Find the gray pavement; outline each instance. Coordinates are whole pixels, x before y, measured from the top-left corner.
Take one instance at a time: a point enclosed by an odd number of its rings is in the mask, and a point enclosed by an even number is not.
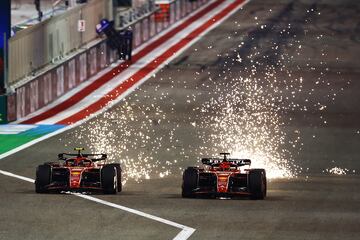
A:
[[[252,1],[241,10],[207,35],[158,73],[122,102],[107,112],[79,127],[49,139],[0,161],[0,169],[34,178],[36,165],[55,157],[58,151],[70,151],[73,146],[84,146],[90,150],[108,152],[112,160],[123,162],[126,183],[123,193],[115,196],[94,195],[100,198],[171,220],[197,229],[192,239],[328,239],[355,239],[359,236],[360,208],[359,174],[360,116],[359,74],[360,34],[359,4],[353,1],[269,1]],[[178,229],[68,195],[36,195],[32,184],[0,175],[0,239],[85,239],[171,239],[177,234]],[[276,174],[279,169],[298,177],[287,179],[272,179],[269,183],[269,193],[266,201],[203,199],[182,199],[180,195],[181,172],[186,166],[199,164],[199,156],[215,154],[223,149],[240,154],[254,154],[254,161],[269,167],[268,173]],[[348,174],[339,176],[328,173],[333,167],[339,167]],[[275,162],[280,168],[274,167]]]

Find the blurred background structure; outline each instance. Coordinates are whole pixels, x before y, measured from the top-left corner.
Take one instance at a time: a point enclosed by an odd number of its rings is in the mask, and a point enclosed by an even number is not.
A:
[[[117,31],[131,29],[134,33],[133,47],[135,48],[178,20],[189,14],[208,0],[72,0],[8,0],[1,3],[8,4],[7,13],[11,13],[11,29],[9,24],[2,25],[9,27],[7,36],[11,36],[7,41],[3,60],[4,76],[1,82],[0,112],[1,114],[0,123],[6,123],[22,118],[48,104],[79,84],[88,79],[99,71],[118,59],[117,53],[107,48],[104,37],[98,35],[95,30],[97,25],[103,18],[114,22],[114,26]],[[89,59],[95,59],[92,64]]]

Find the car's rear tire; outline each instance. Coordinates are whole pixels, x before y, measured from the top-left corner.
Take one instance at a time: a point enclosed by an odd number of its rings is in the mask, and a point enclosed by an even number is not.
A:
[[[116,167],[115,167],[111,165],[106,165],[102,167],[101,172],[101,181],[103,192],[106,194],[116,194],[117,192],[117,174]]]
[[[194,191],[197,187],[198,186],[198,182],[199,176],[198,169],[194,167],[189,167],[184,171],[183,176],[182,193],[182,197],[185,198],[191,198],[195,197]]]
[[[117,176],[117,191],[120,192],[122,191],[122,171],[121,167],[119,163],[111,163],[113,164],[109,164],[107,165],[112,166],[116,168]]]
[[[264,169],[251,169],[249,173],[249,185],[250,197],[251,199],[260,200],[264,199],[266,197],[267,187],[266,173]]]
[[[48,192],[47,186],[51,183],[51,166],[49,165],[40,165],[37,167],[36,174],[35,185],[35,189],[36,193],[44,193]]]

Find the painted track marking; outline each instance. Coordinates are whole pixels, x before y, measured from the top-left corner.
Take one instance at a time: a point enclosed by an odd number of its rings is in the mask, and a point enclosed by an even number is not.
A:
[[[176,228],[181,229],[181,231],[177,234],[173,240],[185,240],[189,238],[195,231],[196,229],[162,218],[134,209],[113,203],[91,196],[82,194],[80,193],[66,193],[78,197],[94,202],[114,208],[128,212],[145,218],[165,224]],[[6,171],[0,170],[0,174],[11,177],[15,178],[32,183],[35,183],[35,180],[30,178],[11,173]]]
[[[30,178],[14,174],[13,173],[1,170],[0,169],[0,174],[4,174],[3,175],[19,179],[25,181],[32,183],[35,183],[35,180]]]

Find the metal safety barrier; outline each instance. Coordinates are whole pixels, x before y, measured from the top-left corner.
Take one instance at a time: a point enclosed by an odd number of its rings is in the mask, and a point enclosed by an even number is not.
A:
[[[11,121],[24,117],[42,107],[50,103],[70,90],[87,80],[112,63],[118,60],[117,51],[110,49],[107,45],[105,40],[103,40],[87,48],[82,49],[80,53],[54,66],[30,81],[15,88],[15,94],[9,95],[8,102],[8,120]],[[173,24],[197,9],[210,0],[200,0],[191,2],[188,0],[174,0],[169,7],[169,17],[162,20],[156,19],[156,12],[150,13],[137,20],[129,25],[133,32],[133,48],[138,47]],[[70,41],[74,41],[74,46],[80,43],[76,39],[66,38]],[[89,33],[85,38],[88,40],[94,37]],[[94,21],[93,33],[96,34],[95,29],[95,23]],[[37,51],[45,51],[39,46]],[[76,17],[73,22],[68,24],[75,24],[77,19]],[[11,64],[16,68],[16,62]],[[89,8],[87,11],[92,12]],[[83,14],[86,11],[82,10]]]
[[[109,4],[112,2],[108,0],[91,0],[88,4],[80,5],[71,9],[60,15],[54,16],[28,28],[17,32],[9,41],[9,67],[8,82],[10,86],[21,80],[25,77],[34,74],[39,69],[50,63],[62,58],[67,54],[79,48],[85,44],[95,39],[98,36],[94,30],[97,23],[103,18],[109,18]],[[78,31],[78,21],[83,19],[86,23],[86,31]]]

